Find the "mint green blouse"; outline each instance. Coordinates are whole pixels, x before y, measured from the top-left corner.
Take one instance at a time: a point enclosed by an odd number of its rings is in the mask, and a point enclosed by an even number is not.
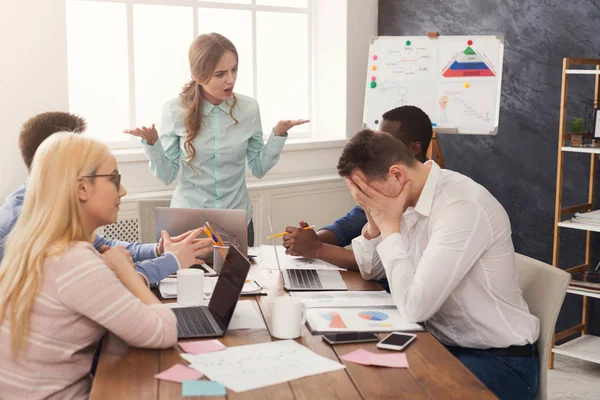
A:
[[[237,125],[229,113],[233,98],[216,106],[204,101],[202,111],[204,115],[200,131],[193,141],[196,153],[191,163],[196,172],[189,167],[186,161],[188,154],[184,148],[186,133],[184,123],[185,109],[181,107],[178,97],[166,103],[163,109],[162,121],[159,139],[151,146],[142,141],[146,153],[150,160],[149,165],[151,173],[165,184],[171,184],[182,170],[171,201],[171,207],[184,208],[210,208],[247,209],[248,219],[252,219],[252,207],[245,179],[245,170],[246,160],[252,175],[260,179],[276,164],[288,136],[275,136],[273,131],[266,144],[264,143],[259,108],[256,99],[236,93],[237,103],[233,109],[233,116],[238,120]]]

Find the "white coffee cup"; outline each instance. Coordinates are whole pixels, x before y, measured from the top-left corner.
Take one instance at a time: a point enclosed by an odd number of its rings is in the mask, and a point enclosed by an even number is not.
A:
[[[195,306],[202,305],[204,294],[204,273],[202,270],[189,268],[190,269],[181,269],[177,271],[177,303],[186,306]]]
[[[302,327],[306,321],[306,308],[304,303],[299,299],[287,296],[281,296],[275,298],[273,301],[271,327],[271,335],[276,338],[283,339],[294,339],[300,337],[302,332]]]

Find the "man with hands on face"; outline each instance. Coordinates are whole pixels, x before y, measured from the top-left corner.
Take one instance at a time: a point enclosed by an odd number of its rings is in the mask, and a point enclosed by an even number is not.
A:
[[[286,249],[287,254],[319,259],[344,268],[359,271],[352,249],[343,248],[349,245],[354,238],[360,236],[363,227],[367,221],[364,210],[360,206],[356,206],[348,213],[331,224],[316,232],[312,230],[302,230],[309,224],[300,220],[299,227],[289,226],[285,230],[289,233],[283,237],[283,245]],[[405,144],[411,154],[420,162],[428,161],[426,155],[433,132],[431,120],[425,112],[416,106],[401,106],[388,111],[382,115],[380,130],[388,133]],[[385,288],[386,282],[379,280]]]
[[[406,322],[424,322],[428,330],[501,399],[533,398],[537,392],[539,363],[535,344],[539,336],[539,319],[530,313],[518,284],[509,218],[501,204],[481,185],[458,173],[441,169],[433,160],[422,164],[411,155],[406,146],[386,133],[364,130],[355,135],[345,147],[338,164],[338,173],[344,177],[355,200],[365,211],[368,221],[359,237],[352,241],[354,253],[361,273],[365,279],[374,279],[387,274],[393,300]]]

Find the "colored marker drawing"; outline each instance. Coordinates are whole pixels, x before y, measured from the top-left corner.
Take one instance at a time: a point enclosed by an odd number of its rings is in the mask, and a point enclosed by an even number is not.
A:
[[[493,77],[497,75],[493,69],[479,53],[469,46],[464,51],[457,53],[448,66],[442,71],[442,75],[447,78],[485,77]]]
[[[393,81],[407,79],[429,77],[435,73],[433,67],[435,59],[431,52],[431,50],[422,46],[409,46],[403,48],[395,47],[388,49],[384,62],[385,68],[385,74],[384,79]]]
[[[398,107],[403,106],[408,104],[407,98],[408,96],[408,89],[397,82],[384,81],[380,88],[380,93],[389,93],[395,102],[395,106]]]

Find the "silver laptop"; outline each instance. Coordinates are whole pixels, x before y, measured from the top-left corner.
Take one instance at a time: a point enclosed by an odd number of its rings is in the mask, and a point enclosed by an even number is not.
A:
[[[272,238],[272,242],[278,268],[282,275],[284,283],[284,288],[290,291],[342,291],[348,289],[339,271],[333,270],[296,269],[282,269],[279,260],[274,238]],[[268,217],[271,235],[274,235],[273,229],[270,216]]]
[[[208,306],[185,307],[172,309],[177,319],[178,338],[211,337],[223,336],[227,330],[241,293],[250,268],[250,261],[244,256],[232,245],[227,254],[223,267],[216,284]]]
[[[248,253],[247,228],[248,221],[247,218],[247,211],[239,209],[205,209],[183,208],[159,207],[155,208],[156,232],[156,237],[159,241],[161,230],[166,230],[170,236],[175,236],[200,227],[204,219],[207,220],[234,234],[241,253],[246,257]],[[212,254],[210,254],[205,261],[212,262]]]

